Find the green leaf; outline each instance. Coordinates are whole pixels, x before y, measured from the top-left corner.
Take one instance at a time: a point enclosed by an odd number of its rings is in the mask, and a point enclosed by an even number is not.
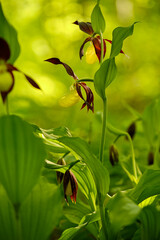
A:
[[[43,178],[41,178],[40,182],[36,185],[22,206],[20,213],[21,224],[22,232],[22,239],[25,240],[29,240],[27,239],[33,240],[37,239],[40,240],[44,240],[48,239],[49,235],[50,235],[54,228],[58,223],[62,214],[61,203],[61,197],[59,189],[54,185],[49,183]]]
[[[44,146],[41,139],[37,138],[33,133],[33,129],[28,123],[24,121],[19,117],[13,115],[11,116],[4,116],[0,118],[0,177],[0,181],[3,185],[6,190],[9,197],[13,204],[18,206],[27,196],[31,190],[38,180],[45,156]]]
[[[95,74],[94,79],[94,83],[95,89],[98,95],[103,99],[105,98],[105,89],[109,86],[116,76],[117,72],[117,70],[115,62],[115,58],[110,58],[106,60],[102,63],[102,64],[98,70]]]
[[[140,212],[141,209],[130,199],[123,194],[121,193],[119,193],[109,200],[107,207],[109,211],[109,216],[111,224],[115,232],[118,232],[121,228],[130,224],[133,223],[136,218]]]
[[[134,25],[136,22],[134,24],[128,27],[118,27],[113,30],[112,37],[112,44],[110,57],[113,58],[117,56],[120,52],[122,48],[123,44],[123,41],[129,36],[133,34],[134,26]]]
[[[129,192],[129,197],[133,198],[132,199],[138,203],[139,203],[151,196],[153,196],[159,194],[160,194],[160,170],[155,170],[149,169],[147,170],[146,170],[140,179],[137,185],[134,189]]]
[[[1,38],[5,39],[9,46],[11,53],[10,60],[9,58],[9,63],[13,64],[18,57],[20,53],[20,48],[17,36],[17,33],[14,27],[8,22],[3,13],[1,2],[0,4],[0,36]]]
[[[69,169],[70,169],[81,160],[77,160],[65,165],[60,165],[47,160],[45,162],[45,167],[51,169],[57,170],[64,169],[62,172],[64,172]]]
[[[90,213],[86,215],[81,219],[80,223],[77,227],[73,227],[66,230],[62,233],[62,235],[59,240],[66,240],[70,239],[69,240],[73,239],[73,237],[75,237],[78,231],[82,228],[86,226],[90,223],[96,222],[96,221],[100,220],[100,217],[99,212],[92,212],[94,213]]]
[[[143,208],[141,213],[140,216],[141,226],[142,224],[141,231],[141,239],[144,240],[159,240],[160,238],[160,229],[159,225],[160,219],[160,213],[157,209],[152,206],[148,206],[144,208]]]
[[[92,27],[95,33],[99,33],[100,34],[104,32],[105,28],[105,20],[102,13],[100,8],[98,3],[97,5],[96,3],[96,5],[93,10],[91,16],[91,21]]]
[[[93,155],[91,150],[90,150],[89,146],[86,142],[79,138],[78,138],[63,137],[58,139],[58,142],[63,144],[71,151],[75,153],[82,158],[83,161],[85,162],[92,174],[97,187],[98,191],[104,195],[108,192],[109,188],[109,175],[108,171],[97,158]]]
[[[17,240],[16,225],[16,219],[14,209],[6,194],[5,190],[3,188],[1,184],[0,187],[0,239],[3,240]]]

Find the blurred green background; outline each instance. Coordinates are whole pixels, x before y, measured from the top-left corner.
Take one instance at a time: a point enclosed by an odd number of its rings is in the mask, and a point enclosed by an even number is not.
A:
[[[80,111],[82,103],[81,99],[76,105],[68,107],[61,106],[62,104],[61,98],[70,92],[70,87],[75,81],[67,74],[62,66],[56,66],[44,61],[46,58],[57,57],[70,66],[79,78],[93,78],[95,72],[98,68],[98,62],[91,64],[86,63],[85,56],[80,62],[79,55],[79,48],[87,35],[79,30],[78,26],[72,24],[75,20],[82,21],[90,21],[90,15],[94,6],[97,2],[93,0],[9,0],[1,0],[4,13],[9,22],[16,28],[21,48],[21,52],[19,57],[15,63],[15,66],[34,78],[41,87],[43,91],[36,90],[29,85],[22,74],[15,72],[16,82],[13,92],[9,95],[9,106],[10,112],[21,116],[27,120],[44,128],[49,128],[62,126],[66,126],[70,128],[74,135],[83,137],[90,141],[100,130],[100,124],[98,124],[98,114],[102,109],[102,104],[100,98],[95,93],[95,114],[84,109]],[[126,109],[125,104],[129,104],[138,111],[142,112],[145,107],[150,101],[158,96],[160,91],[160,69],[159,65],[160,53],[160,1],[154,0],[101,0],[101,8],[106,20],[106,29],[104,35],[105,38],[112,39],[112,33],[113,29],[119,26],[128,26],[136,21],[140,21],[135,26],[134,35],[124,41],[123,50],[130,57],[128,58],[121,53],[117,58],[118,73],[115,81],[111,84],[107,90],[108,100],[108,117],[111,122],[122,128],[126,128],[133,118],[130,112]],[[107,50],[106,59],[109,54],[111,45],[107,42]],[[2,113],[5,110],[1,102]],[[93,84],[90,83],[89,86],[93,89]],[[64,102],[69,101],[66,96]]]

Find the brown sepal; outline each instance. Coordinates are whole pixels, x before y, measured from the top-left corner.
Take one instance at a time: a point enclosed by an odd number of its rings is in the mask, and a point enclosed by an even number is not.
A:
[[[81,45],[79,53],[80,59],[84,56],[84,49],[83,51],[84,46],[87,42],[91,41],[91,39],[93,38],[90,37],[86,38],[82,45]]]
[[[90,35],[92,35],[94,32],[90,22],[80,22],[76,21],[72,23],[75,24],[79,26],[80,30]]]
[[[96,54],[99,60],[100,63],[101,57],[101,41],[99,36],[95,37],[97,38],[93,38],[92,42],[94,46]],[[105,57],[106,49],[106,44],[103,38],[103,49],[104,47],[103,52],[103,59]]]
[[[0,38],[0,59],[5,60],[3,61],[7,61],[10,57],[10,49],[8,43],[2,38]]]
[[[66,64],[62,62],[57,58],[51,58],[46,60],[44,60],[56,65],[61,64],[64,66],[68,74],[74,78],[75,80],[78,79],[77,76],[76,76],[71,68],[72,67],[70,67]]]

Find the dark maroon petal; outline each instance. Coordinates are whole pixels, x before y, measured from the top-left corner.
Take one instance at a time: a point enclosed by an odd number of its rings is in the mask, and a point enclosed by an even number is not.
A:
[[[81,45],[79,54],[80,56],[80,60],[84,55],[84,51],[83,50],[84,46],[87,42],[91,41],[91,39],[93,38],[89,37],[87,38],[86,38],[82,45]]]
[[[61,64],[64,66],[68,74],[74,78],[74,79],[78,79],[76,75],[74,73],[72,69],[66,64],[62,62],[57,58],[51,58],[46,60],[44,60],[56,65]]]
[[[17,71],[23,73],[28,82],[35,88],[40,89],[41,89],[37,83],[30,77],[18,69],[12,65],[11,64],[7,64],[7,68],[10,72],[15,71]]]
[[[23,73],[26,78],[28,81],[34,88],[41,89],[37,83],[30,77],[27,75]]]
[[[76,90],[80,98],[84,100],[81,90],[81,87],[79,83],[76,83]]]
[[[2,59],[6,61],[10,58],[10,49],[8,43],[2,38],[0,38],[0,59]]]
[[[8,71],[10,74],[12,78],[12,84],[8,91],[2,91],[1,94],[3,102],[4,103],[5,103],[7,96],[12,90],[14,86],[15,81],[14,76],[12,72]]]
[[[75,24],[79,26],[80,30],[90,35],[92,35],[94,32],[90,22],[80,22],[76,21],[72,24]]]
[[[99,60],[100,63],[101,55],[101,41],[99,36],[98,35],[95,39],[94,37],[92,41],[95,49],[95,51],[97,56]],[[105,57],[106,49],[106,44],[103,38],[103,49],[104,47],[103,54],[103,59]]]
[[[85,102],[82,106],[81,110],[82,109],[87,105],[87,110],[90,110],[88,109],[92,110],[93,113],[94,111],[94,97],[92,92],[90,88],[84,83],[80,82],[79,85],[82,86],[86,93],[86,95],[87,97],[85,101],[83,96],[81,97]]]
[[[112,44],[112,41],[107,39],[103,39],[106,41],[107,41]],[[120,53],[124,54],[123,50],[121,50]]]

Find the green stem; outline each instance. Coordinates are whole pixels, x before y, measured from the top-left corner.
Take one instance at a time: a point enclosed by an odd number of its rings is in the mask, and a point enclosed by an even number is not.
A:
[[[9,114],[9,110],[8,97],[6,99],[6,112],[8,116]]]
[[[108,240],[108,236],[106,223],[105,214],[105,209],[103,205],[103,202],[102,197],[100,193],[98,193],[99,208],[100,212],[102,226],[102,230],[105,238],[105,240]]]
[[[103,39],[103,35],[104,34],[100,33],[101,47],[101,55],[100,64],[102,64],[103,60],[103,56],[104,48]]]
[[[104,99],[103,100],[103,112],[102,127],[101,141],[100,148],[100,155],[99,157],[101,162],[103,163],[104,148],[105,140],[106,127],[107,107],[107,98],[106,98]]]
[[[127,136],[128,139],[130,143],[131,148],[132,162],[133,171],[135,179],[135,183],[137,183],[138,179],[137,174],[137,169],[135,157],[135,154],[132,140],[130,136],[127,132],[125,132],[113,127],[111,124],[108,124],[107,126],[109,131],[113,133],[114,134],[121,136]]]

